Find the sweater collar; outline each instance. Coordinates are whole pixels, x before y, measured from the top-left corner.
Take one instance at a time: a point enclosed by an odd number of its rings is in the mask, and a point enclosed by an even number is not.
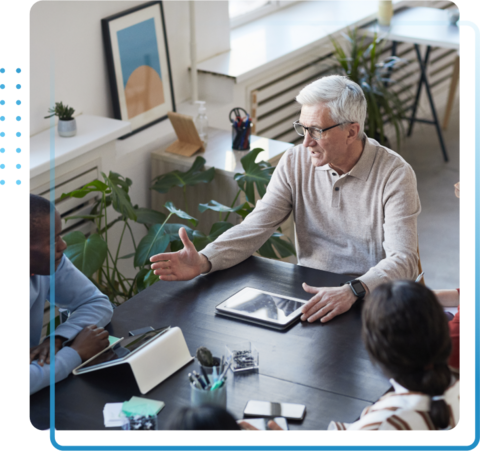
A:
[[[361,155],[359,159],[353,168],[346,174],[364,181],[367,181],[373,165],[375,158],[378,144],[375,140],[368,138],[364,133],[364,148]],[[334,171],[334,169],[330,167],[328,163],[324,165],[317,168],[315,168],[319,170]]]

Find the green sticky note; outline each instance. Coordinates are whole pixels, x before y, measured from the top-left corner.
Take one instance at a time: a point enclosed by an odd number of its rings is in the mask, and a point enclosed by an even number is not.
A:
[[[123,403],[122,410],[127,416],[140,415],[144,416],[151,415],[157,415],[164,406],[166,404],[162,401],[159,401],[150,399],[133,396],[130,400]]]
[[[121,339],[113,336],[109,336],[109,343],[110,345],[114,343],[115,343]]]

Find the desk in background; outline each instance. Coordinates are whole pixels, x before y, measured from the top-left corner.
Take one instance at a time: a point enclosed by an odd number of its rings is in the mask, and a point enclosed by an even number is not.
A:
[[[420,122],[435,125],[445,163],[448,162],[448,154],[444,143],[443,136],[432,95],[426,71],[432,47],[440,47],[459,50],[459,30],[457,25],[449,24],[449,11],[426,7],[417,7],[404,9],[394,14],[390,26],[380,26],[376,23],[366,28],[366,33],[372,36],[376,33],[392,41],[392,55],[396,56],[396,43],[399,41],[413,44],[415,49],[418,63],[420,67],[421,76],[417,88],[415,99],[411,109],[413,114],[408,118],[409,124],[407,136],[412,134],[414,122]],[[425,87],[429,102],[433,120],[420,119],[416,116],[421,92],[423,85]],[[426,45],[426,51],[423,59],[420,50],[420,45]]]
[[[390,388],[389,382],[370,361],[361,339],[361,303],[357,302],[350,311],[327,323],[298,323],[288,330],[282,332],[215,315],[215,305],[247,286],[307,300],[310,296],[301,287],[302,281],[314,286],[337,286],[351,278],[347,275],[340,275],[257,257],[250,257],[239,265],[185,282],[158,282],[116,309],[108,331],[116,337],[127,336],[129,330],[146,326],[159,327],[166,325],[179,326],[183,332],[192,356],[198,347],[207,346],[216,355],[224,354],[224,344],[250,340],[260,352],[260,367],[258,371],[235,374],[229,371],[227,382],[227,409],[238,419],[242,418],[245,405],[249,399],[306,404],[307,414],[302,423],[289,422],[290,429],[315,430],[326,429],[331,419],[346,422],[354,422],[365,407],[374,402]],[[104,430],[102,410],[106,402],[122,402],[134,395],[165,401],[166,405],[159,415],[160,428],[164,428],[166,421],[177,408],[190,405],[190,387],[187,374],[198,367],[197,363],[190,363],[145,395],[141,395],[132,377],[107,369],[78,376],[72,376],[56,384],[56,430]],[[31,422],[36,428],[45,429],[49,427],[49,388],[30,396]]]

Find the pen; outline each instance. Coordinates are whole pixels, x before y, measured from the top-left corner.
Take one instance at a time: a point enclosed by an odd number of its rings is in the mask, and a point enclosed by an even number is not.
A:
[[[199,382],[204,390],[207,385],[207,384],[199,374],[195,371],[193,371],[193,377]]]
[[[191,383],[195,388],[202,389],[202,387],[199,381],[195,378],[194,377],[191,373],[188,373],[188,377]]]
[[[209,379],[205,369],[203,366],[200,366],[201,370],[206,382],[209,383]]]
[[[415,281],[416,283],[419,282],[423,277],[424,273],[422,270],[422,273],[417,277]]]

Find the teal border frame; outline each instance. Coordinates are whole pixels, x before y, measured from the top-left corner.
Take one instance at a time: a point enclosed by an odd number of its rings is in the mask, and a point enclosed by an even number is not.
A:
[[[475,93],[475,86],[480,81],[480,77],[475,70],[475,50],[476,44],[480,44],[480,25],[472,19],[460,19],[460,26],[468,28],[472,31],[473,37],[473,280],[476,280],[476,271],[475,258],[478,252],[475,246],[475,236],[480,226],[475,221],[475,211],[479,201],[475,197],[475,184],[478,173],[477,167],[478,159],[474,159],[480,143],[474,138],[478,135],[479,129],[477,117],[478,111],[478,99]],[[55,361],[54,340],[51,340],[50,393],[50,430],[47,435],[50,447],[55,450],[68,448],[75,450],[83,449],[88,446],[93,449],[112,450],[124,450],[146,446],[158,448],[161,444],[142,445],[120,444],[102,445],[76,445],[60,443],[57,438],[57,433],[55,429]],[[358,446],[382,450],[387,445],[391,451],[403,451],[406,446],[418,448],[423,447],[421,451],[451,449],[452,444],[430,444],[406,445],[401,443],[388,445],[376,444],[364,444]],[[54,126],[52,126],[50,153],[50,169],[51,201],[55,200],[55,145]],[[480,354],[474,352],[480,347],[478,329],[476,334],[474,327],[473,334],[473,382],[478,371],[480,363]],[[478,411],[480,404],[479,389],[473,384],[473,430],[475,435],[475,424],[479,425],[478,416]],[[477,433],[477,438],[473,437],[471,442],[467,444],[455,444],[456,449],[460,448],[477,450],[480,446]],[[477,310],[478,286],[474,283],[473,290],[473,318],[476,317]],[[55,64],[52,56],[51,67],[51,103],[54,104],[54,74]],[[55,210],[52,209],[50,228],[51,243],[55,241]],[[53,288],[51,300],[50,321],[54,325],[55,309],[55,288]],[[336,449],[344,449],[352,445],[342,444],[325,444],[323,448]],[[55,262],[55,247],[51,246],[50,266],[54,274]],[[168,444],[163,446],[175,447],[188,446],[179,444]],[[55,276],[51,275],[51,287],[55,287]],[[201,447],[206,446],[210,448],[224,445],[197,445]],[[275,448],[291,446],[287,444],[282,445],[274,444]],[[244,446],[243,444],[235,444],[228,447],[235,447]],[[265,447],[265,445],[249,445],[249,447]],[[303,446],[319,446],[311,444]]]

